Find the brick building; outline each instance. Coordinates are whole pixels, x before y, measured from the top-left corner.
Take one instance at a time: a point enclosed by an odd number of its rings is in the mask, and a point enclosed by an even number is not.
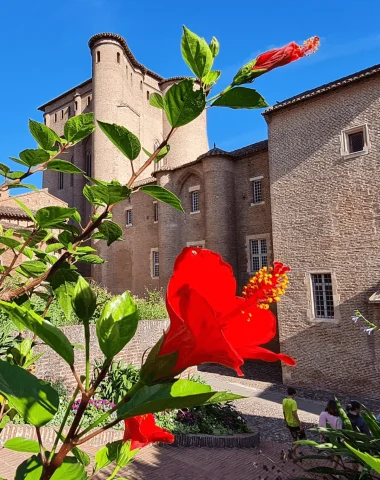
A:
[[[170,152],[156,171],[148,171],[140,178],[130,199],[118,205],[113,212],[115,221],[124,226],[124,242],[116,242],[109,249],[99,240],[97,247],[108,263],[93,266],[92,276],[117,294],[127,289],[141,296],[146,289],[165,288],[176,256],[185,245],[198,245],[217,251],[233,266],[240,290],[252,273],[275,258],[292,266],[290,290],[279,305],[278,315],[281,350],[296,357],[299,366],[291,369],[283,367],[283,379],[289,383],[361,393],[373,393],[379,390],[379,337],[361,335],[358,327],[351,322],[353,311],[358,309],[376,320],[380,317],[375,301],[379,278],[380,257],[376,255],[380,225],[378,156],[380,147],[378,132],[380,128],[380,66],[376,66],[275,105],[263,113],[268,125],[268,139],[231,152],[208,147],[205,114],[173,135]],[[67,117],[92,110],[98,120],[124,125],[139,136],[143,147],[150,151],[162,141],[169,127],[161,110],[149,105],[149,95],[154,92],[163,93],[179,78],[164,79],[137,62],[123,38],[113,34],[98,34],[89,41],[92,58],[92,78],[42,106],[46,124],[61,134]],[[130,165],[98,128],[88,140],[74,147],[67,157],[90,175],[101,179],[126,181],[130,176]],[[86,215],[89,208],[82,196],[83,178],[47,171],[44,176],[44,187]],[[161,185],[173,191],[181,200],[186,213],[182,214],[138,191],[138,186],[149,183]],[[136,163],[137,168],[145,160],[142,152]],[[276,340],[271,348],[280,348]]]

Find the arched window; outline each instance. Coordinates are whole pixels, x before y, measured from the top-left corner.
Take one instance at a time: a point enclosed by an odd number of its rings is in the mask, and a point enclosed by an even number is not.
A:
[[[96,54],[97,63],[101,62],[100,61],[100,51],[97,51]]]
[[[90,105],[91,99],[91,98],[89,95],[87,98],[87,105]]]
[[[91,153],[92,152],[88,151],[86,153],[86,163],[85,167],[86,175],[90,177],[91,177],[92,173],[92,158]]]
[[[79,102],[75,101],[75,111],[79,110],[78,109],[78,103]]]
[[[117,63],[121,64],[120,63],[120,54],[121,53],[117,52]]]

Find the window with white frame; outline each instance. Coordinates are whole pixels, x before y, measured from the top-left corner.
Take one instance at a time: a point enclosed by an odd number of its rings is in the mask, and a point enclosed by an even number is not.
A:
[[[126,224],[127,226],[131,226],[132,224],[132,209],[127,209],[126,212]]]
[[[267,239],[251,239],[250,242],[250,252],[251,262],[250,266],[251,268],[251,272],[256,272],[262,268],[268,265],[268,260]]]
[[[200,211],[199,198],[199,190],[193,190],[195,191],[191,191],[191,213],[196,213]]]
[[[152,260],[151,258],[152,264],[152,277],[154,278],[158,278],[159,276],[159,253],[158,249],[153,249],[152,252]]]
[[[361,126],[349,129],[342,132],[342,141],[341,150],[343,156],[361,154],[368,153],[369,148],[369,144],[368,129],[367,125]]]
[[[332,279],[331,273],[315,273],[311,275],[313,302],[314,314],[314,318],[325,319],[334,319],[334,304],[333,300]]]
[[[59,172],[58,175],[58,189],[61,190],[64,188],[64,179],[63,172]]]
[[[259,176],[261,177],[255,177],[250,179],[252,185],[252,189],[253,199],[252,204],[258,204],[263,202],[262,186],[262,182],[263,176]]]
[[[154,222],[157,223],[158,221],[158,203],[156,200],[154,203],[153,201],[154,213]]]
[[[201,240],[197,241],[187,242],[187,247],[204,248],[205,248],[205,242],[204,240]]]

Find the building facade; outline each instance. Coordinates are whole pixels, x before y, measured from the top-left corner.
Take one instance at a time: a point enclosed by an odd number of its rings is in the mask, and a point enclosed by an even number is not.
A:
[[[178,130],[172,138],[170,152],[158,168],[146,171],[136,184],[130,199],[117,205],[113,212],[114,220],[124,227],[123,242],[116,242],[109,248],[100,240],[96,246],[108,263],[93,266],[91,275],[116,294],[128,289],[141,296],[148,289],[164,289],[170,277],[175,258],[184,246],[195,245],[218,251],[234,268],[239,291],[255,271],[276,259],[292,266],[291,286],[278,308],[279,338],[270,347],[294,356],[299,364],[291,369],[283,367],[284,382],[346,392],[371,394],[379,390],[380,337],[361,335],[358,326],[352,323],[351,317],[356,309],[374,320],[380,319],[377,309],[380,258],[376,251],[379,241],[379,139],[380,67],[376,66],[275,105],[263,113],[268,125],[268,139],[231,152],[208,147],[205,114]],[[149,95],[154,92],[163,93],[179,78],[164,79],[137,62],[123,38],[112,34],[98,34],[89,41],[92,58],[92,78],[41,107],[47,124],[62,135],[64,122],[72,115],[92,110],[97,120],[124,125],[139,137],[144,148],[151,151],[163,140],[169,128],[161,110],[149,105]],[[96,129],[92,136],[68,153],[69,160],[96,178],[126,182],[131,174],[129,163],[100,130]],[[44,185],[52,194],[77,207],[85,217],[91,212],[82,195],[84,179],[47,170],[44,176]],[[181,199],[185,215],[139,191],[138,186],[152,183],[172,190]],[[136,161],[137,168],[145,161],[143,151]]]

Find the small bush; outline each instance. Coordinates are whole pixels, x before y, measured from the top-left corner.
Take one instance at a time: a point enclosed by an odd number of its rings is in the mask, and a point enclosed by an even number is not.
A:
[[[157,290],[151,291],[147,290],[145,296],[141,298],[137,297],[134,297],[138,308],[138,314],[139,320],[159,320],[168,318],[168,315],[162,291]]]
[[[118,362],[114,361],[105,379],[100,384],[98,390],[98,394],[100,398],[108,400],[116,404],[126,395],[128,391],[139,379],[139,369],[133,365],[126,365],[123,359]],[[95,366],[94,373],[97,374],[102,362],[96,362]]]

